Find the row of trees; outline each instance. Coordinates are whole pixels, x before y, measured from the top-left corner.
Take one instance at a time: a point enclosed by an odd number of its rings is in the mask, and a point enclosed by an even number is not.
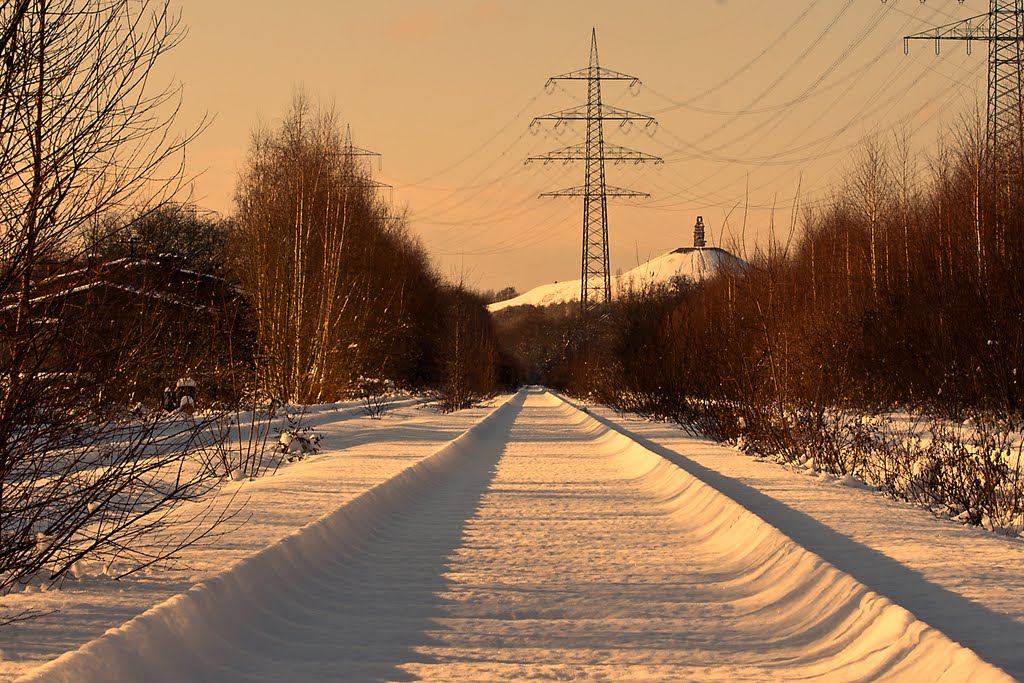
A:
[[[558,358],[532,359],[546,343],[534,341],[539,326],[570,315],[564,310],[511,309],[498,320],[512,342],[526,334],[532,341],[514,349],[528,371],[581,391],[599,391],[612,372],[610,391],[633,390],[675,404],[682,397],[737,400],[764,392],[785,404],[804,400],[865,408],[922,405],[937,413],[955,416],[973,408],[1018,415],[1024,407],[1024,388],[1017,376],[1024,371],[1024,198],[1021,167],[985,153],[985,139],[966,125],[951,143],[944,142],[933,157],[920,164],[900,137],[889,147],[877,139],[867,143],[846,184],[825,201],[803,211],[801,234],[773,235],[768,245],[750,256],[746,267],[727,270],[700,285],[685,281],[630,291],[587,328],[594,337],[583,341],[570,323],[549,346],[565,349]]]
[[[257,342],[254,378],[261,394],[307,402],[319,402],[353,394],[360,377],[385,378],[403,386],[439,388],[445,396],[445,405],[461,407],[471,397],[492,392],[496,385],[495,342],[483,301],[439,278],[420,244],[409,233],[405,218],[380,198],[375,184],[347,134],[342,137],[336,116],[331,111],[316,108],[300,93],[277,129],[257,132],[237,189],[237,212],[230,225],[231,263],[245,292],[252,296]]]

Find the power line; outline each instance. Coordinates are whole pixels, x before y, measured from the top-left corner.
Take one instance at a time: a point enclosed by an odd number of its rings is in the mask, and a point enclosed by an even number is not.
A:
[[[471,151],[456,161],[440,170],[417,181],[408,183],[401,184],[400,187],[418,187],[456,168],[475,156],[496,139],[522,117],[533,105],[544,92],[543,88],[533,95],[525,105],[495,133],[486,139]]]
[[[785,146],[786,152],[751,160],[749,156],[743,159],[718,157],[709,152],[697,149],[698,154],[689,154],[688,158],[700,158],[732,164],[737,163],[750,165],[752,161],[758,162],[752,165],[759,168],[771,164],[777,159],[776,165],[813,161],[826,156],[821,152],[805,159],[778,159],[784,154],[790,153],[796,150],[809,149],[816,146],[825,148],[841,134],[871,113],[876,113],[891,103],[894,107],[906,94],[920,82],[916,79],[904,90],[900,91],[877,106],[875,104],[883,94],[912,66],[908,63],[889,75],[877,90],[843,126],[831,130],[829,134],[815,141],[793,149],[792,144],[799,136]],[[723,172],[724,167],[700,180],[689,185],[692,188],[702,185]],[[874,30],[878,23],[874,18],[861,29],[862,36]],[[824,110],[828,112],[853,88],[852,84]],[[782,121],[777,121],[775,125],[759,137],[752,147],[769,135]],[[862,37],[853,41],[843,53],[847,54],[862,41]],[[666,129],[667,133],[685,145],[692,147],[694,146]],[[770,120],[753,130],[757,130],[772,122]],[[682,193],[677,192],[669,196],[678,196]],[[681,157],[669,161],[682,161]],[[857,143],[853,143],[846,148],[850,148]],[[824,117],[823,112],[818,118]],[[737,137],[733,143],[741,138]],[[733,180],[726,184],[731,185]],[[805,135],[801,131],[800,136]]]
[[[672,106],[657,110],[653,114],[665,113],[680,108],[689,108],[692,104],[721,89],[745,73],[771,51],[785,40],[788,36],[816,6],[820,4],[821,0],[816,0],[805,8],[803,12],[766,47],[754,57],[729,76],[710,88],[684,101],[675,101],[670,99]]]

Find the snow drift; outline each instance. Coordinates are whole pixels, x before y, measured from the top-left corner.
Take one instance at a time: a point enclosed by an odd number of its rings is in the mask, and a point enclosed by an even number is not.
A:
[[[660,502],[662,513],[675,521],[681,533],[692,534],[694,552],[708,552],[721,561],[715,570],[738,588],[731,609],[749,612],[768,634],[809,640],[799,660],[791,662],[786,677],[834,680],[1009,681],[1013,679],[966,648],[793,541],[787,535],[687,471],[621,433],[613,423],[590,416],[596,428],[602,432],[600,450],[613,456],[626,476],[637,481]],[[582,412],[563,398],[568,412]]]

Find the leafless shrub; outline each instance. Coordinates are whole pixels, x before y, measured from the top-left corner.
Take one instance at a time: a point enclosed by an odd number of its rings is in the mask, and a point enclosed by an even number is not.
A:
[[[293,413],[289,412],[287,416],[287,425],[277,428],[278,438],[276,450],[285,461],[294,462],[320,452],[320,446],[321,436],[310,427],[302,424],[303,415],[299,413]]]
[[[93,413],[82,411],[76,420],[64,414],[59,426],[43,420],[22,426],[15,440],[8,443],[8,461],[12,464],[3,478],[3,514],[0,520],[0,593],[39,577],[50,583],[64,577],[82,560],[106,565],[108,573],[116,578],[163,560],[215,531],[217,524],[235,512],[223,507],[197,506],[182,517],[183,504],[201,500],[221,481],[202,464],[218,441],[209,421],[196,422],[186,417],[157,415],[143,420],[98,421]]]
[[[365,414],[373,419],[381,419],[390,407],[392,402],[391,395],[394,389],[393,382],[377,378],[360,377],[357,381],[358,395],[363,403],[363,410]]]
[[[241,402],[233,410],[221,412],[216,423],[218,438],[207,465],[215,476],[238,480],[261,476],[279,464],[272,456],[271,436],[278,417],[278,405],[273,401],[262,402],[251,396],[247,401]]]
[[[928,478],[924,483],[952,514],[969,523],[994,528],[1020,527],[1020,516],[1024,509],[1020,456],[1021,422],[988,413],[974,412],[971,420],[955,424],[945,420],[936,421],[932,428],[932,442],[926,457]]]

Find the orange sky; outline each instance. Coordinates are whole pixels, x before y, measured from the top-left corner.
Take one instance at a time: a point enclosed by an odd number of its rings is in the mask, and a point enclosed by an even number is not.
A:
[[[525,157],[582,141],[581,127],[530,129],[531,118],[583,102],[584,84],[568,83],[547,94],[546,78],[587,65],[591,26],[597,29],[602,66],[639,76],[645,85],[636,96],[616,82],[605,85],[605,102],[658,116],[656,129],[608,127],[605,139],[665,157],[667,164],[608,166],[608,183],[650,192],[652,198],[610,204],[611,270],[628,270],[648,258],[690,243],[696,215],[704,215],[713,244],[742,236],[744,203],[750,206],[744,234],[746,249],[766,237],[773,203],[777,222],[786,225],[798,184],[803,203],[818,201],[838,179],[858,141],[873,132],[891,140],[894,126],[906,126],[922,151],[932,148],[939,125],[951,125],[985,99],[986,48],[977,44],[969,57],[959,44],[947,44],[937,58],[932,42],[912,42],[910,57],[903,54],[902,35],[985,12],[986,0],[927,0],[800,0],[520,1],[177,0],[190,35],[162,64],[160,74],[184,84],[183,124],[196,123],[206,111],[216,118],[188,152],[197,204],[229,215],[236,175],[257,120],[275,124],[298,86],[336,107],[358,144],[384,155],[377,179],[394,185],[393,199],[409,210],[412,225],[444,273],[484,289],[512,285],[522,291],[541,283],[579,277],[582,203],[577,199],[537,199],[539,192],[582,184],[581,165],[524,164]]]

